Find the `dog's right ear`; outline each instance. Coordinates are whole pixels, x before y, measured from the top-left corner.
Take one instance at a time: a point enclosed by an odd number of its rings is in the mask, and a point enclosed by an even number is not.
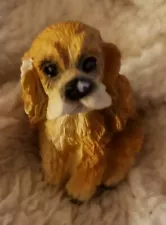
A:
[[[31,124],[36,124],[45,119],[47,106],[47,101],[48,103],[47,97],[42,86],[40,79],[35,68],[33,64],[33,60],[31,58],[25,57],[24,57],[22,61],[21,70],[21,80],[22,96],[24,104],[24,109],[30,120]]]

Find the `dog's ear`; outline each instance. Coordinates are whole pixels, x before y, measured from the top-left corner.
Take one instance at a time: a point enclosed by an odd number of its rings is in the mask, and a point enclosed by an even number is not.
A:
[[[121,63],[121,55],[119,50],[115,45],[111,43],[107,43],[103,42],[102,45],[103,54],[104,60],[104,74],[103,81],[106,85],[108,89],[111,89],[114,84],[116,79],[119,74]]]
[[[21,70],[21,80],[22,96],[24,104],[24,109],[29,118],[30,121],[33,125],[38,123],[44,119],[46,115],[47,102],[47,97],[45,93],[38,75],[33,63],[32,59],[25,56],[22,61]]]
[[[118,131],[122,130],[125,126],[129,118],[132,118],[136,116],[136,113],[133,96],[132,89],[128,80],[126,77],[119,74],[121,62],[121,55],[118,49],[115,45],[108,43],[103,43],[104,66],[104,71],[103,82],[105,85],[108,93],[111,95],[112,99],[112,106],[105,110],[108,114],[110,118],[110,114],[113,119],[111,123],[113,123],[114,130]]]

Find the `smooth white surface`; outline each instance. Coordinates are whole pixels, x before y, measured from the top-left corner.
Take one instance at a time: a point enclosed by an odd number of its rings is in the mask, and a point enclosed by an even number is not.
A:
[[[33,69],[32,60],[33,59],[25,59],[27,60],[23,60],[22,63],[20,70],[21,70],[21,77],[25,75],[25,73]]]
[[[100,82],[97,86],[96,90],[89,95],[80,100],[80,101],[83,105],[89,109],[97,110],[107,108],[112,105],[112,99],[110,95],[106,92],[106,87],[101,83]]]
[[[115,0],[106,0],[102,1],[92,0],[87,1],[77,0],[66,0],[62,1],[50,0],[26,0],[13,0],[9,1],[1,0],[0,5],[0,44],[1,48],[0,61],[0,82],[10,81],[0,89],[0,225],[27,225],[31,224],[40,225],[125,225],[166,225],[166,219],[166,107],[165,103],[166,97],[166,6],[165,0]],[[19,98],[19,88],[16,83],[11,83],[12,78],[19,78],[20,59],[33,38],[42,27],[59,19],[78,19],[100,28],[103,37],[107,40],[115,42],[121,49],[123,58],[122,65],[122,70],[129,78],[135,91],[138,105],[143,112],[145,123],[146,136],[143,150],[136,165],[131,171],[126,181],[121,184],[114,190],[106,192],[101,196],[82,206],[72,206],[64,196],[62,192],[57,192],[54,187],[48,186],[43,182],[38,155],[33,138],[33,133],[28,127]]]

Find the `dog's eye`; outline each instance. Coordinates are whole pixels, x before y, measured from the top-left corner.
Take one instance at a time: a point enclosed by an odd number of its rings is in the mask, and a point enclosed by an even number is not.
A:
[[[97,59],[94,57],[93,56],[85,58],[82,64],[82,70],[87,73],[93,72],[96,68],[97,64]]]
[[[44,65],[42,69],[45,74],[49,77],[51,78],[56,76],[58,74],[58,70],[56,64],[54,63],[49,62],[45,64]]]

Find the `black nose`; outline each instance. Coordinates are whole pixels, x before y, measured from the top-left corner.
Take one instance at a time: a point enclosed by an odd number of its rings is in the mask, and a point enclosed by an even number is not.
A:
[[[65,97],[69,100],[73,101],[77,101],[86,96],[92,92],[94,88],[94,83],[93,81],[89,79],[84,77],[79,77],[81,78],[76,78],[72,80],[68,83],[67,84],[65,88]]]

